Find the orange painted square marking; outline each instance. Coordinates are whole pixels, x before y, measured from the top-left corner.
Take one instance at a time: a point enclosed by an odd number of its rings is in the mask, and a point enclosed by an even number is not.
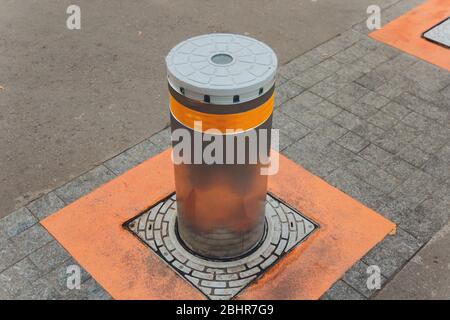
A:
[[[450,71],[450,49],[444,47],[429,41],[423,38],[422,34],[450,16],[450,0],[430,0],[389,23],[379,30],[373,32],[368,36],[399,49],[440,67]]]
[[[114,299],[206,299],[203,295],[163,262],[157,255],[122,226],[127,221],[148,209],[174,191],[173,170],[169,149],[134,168],[43,220],[42,224]],[[236,299],[317,299],[357,261],[388,234],[395,232],[395,225],[383,217],[286,158],[280,155],[280,171],[269,179],[269,191],[319,224],[319,228],[304,242],[294,249],[241,293]]]

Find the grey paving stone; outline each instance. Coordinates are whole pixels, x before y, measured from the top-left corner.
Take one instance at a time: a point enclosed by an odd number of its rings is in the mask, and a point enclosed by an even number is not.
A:
[[[278,87],[275,93],[275,107],[277,107],[283,104],[294,97],[295,97],[305,91],[305,88],[302,87],[292,81],[289,81]]]
[[[279,142],[278,151],[282,151],[284,150],[295,142],[295,140],[291,138],[283,132],[279,131]],[[272,149],[275,149],[275,146],[272,146]]]
[[[315,112],[328,119],[332,119],[333,118],[340,113],[343,109],[325,100],[322,100],[314,106],[311,110]]]
[[[405,161],[396,156],[389,158],[384,161],[383,165],[383,169],[390,174],[403,181],[409,178],[413,172],[417,170],[417,169]]]
[[[377,197],[374,197],[366,204],[375,211],[397,224],[397,225],[402,224],[404,216],[403,213],[408,210],[414,209],[417,205],[412,204],[407,201],[403,199],[396,199],[392,196],[383,194]]]
[[[166,149],[170,147],[171,145],[171,133],[170,128],[167,128],[150,137],[149,140],[152,143],[161,151]],[[280,81],[282,77],[279,77]]]
[[[370,142],[369,141],[364,139],[358,135],[350,131],[344,135],[337,140],[337,143],[347,149],[355,153],[359,153],[359,152],[370,144]]]
[[[368,271],[370,266],[361,261],[359,261],[344,274],[343,281],[349,285],[367,298],[372,297],[375,293],[379,291],[379,289],[369,289],[367,282],[371,274]],[[380,288],[383,286],[387,279],[381,275]]]
[[[420,135],[420,132],[415,129],[398,122],[398,123],[377,138],[373,141],[376,145],[394,154],[399,152],[418,136]]]
[[[61,198],[64,202],[68,204],[76,200],[82,196],[93,190],[101,185],[114,178],[115,176],[111,171],[104,166],[101,165],[97,167],[77,178],[69,182],[56,190],[55,192],[59,198]]]
[[[417,170],[412,172],[409,178],[406,180],[390,194],[394,197],[404,198],[409,200],[418,204],[420,203],[435,192],[442,185],[439,180],[421,171]]]
[[[436,157],[432,157],[429,161],[427,161],[423,167],[423,170],[432,176],[436,178],[441,179],[445,181],[449,181],[450,179],[450,158],[444,160],[441,158]]]
[[[358,292],[342,280],[340,280],[334,284],[321,298],[321,300],[365,300],[364,296]]]
[[[30,285],[24,288],[16,297],[17,300],[57,300],[61,299],[61,295],[52,286],[49,282],[42,279],[38,279],[38,280],[34,282]]]
[[[341,63],[332,57],[328,59],[327,59],[319,64],[316,66],[318,66],[327,70],[330,72],[334,73],[339,70],[345,66],[345,64]]]
[[[328,120],[317,113],[310,110],[310,109],[299,106],[289,105],[284,108],[283,111],[284,112],[302,124],[306,127],[310,129],[314,129],[327,121]]]
[[[450,159],[450,144],[448,144],[441,148],[441,150],[435,155],[438,157],[443,160],[447,160]]]
[[[384,150],[373,144],[370,144],[367,148],[363,149],[359,154],[362,158],[366,159],[380,167],[382,167],[385,162],[391,157],[392,157],[392,154]]]
[[[41,248],[34,252],[29,256],[32,262],[44,273],[46,273],[54,269],[66,260],[70,258],[70,255],[66,251],[60,244],[55,241],[52,241]]]
[[[382,275],[388,278],[392,277],[407,261],[407,260],[400,256],[398,253],[391,249],[383,246],[379,244],[374,248],[365,256],[363,257],[362,261],[368,265],[375,265],[379,267],[381,271]]]
[[[449,135],[438,128],[432,129],[422,133],[415,138],[412,142],[413,145],[427,153],[434,154],[441,150],[444,145],[449,141]]]
[[[284,65],[279,68],[278,73],[280,75],[284,78],[288,80],[292,79],[298,75],[302,72],[308,69],[318,63],[315,59],[310,56],[306,55],[303,55],[291,61]]]
[[[317,65],[329,58],[327,55],[325,55],[321,54],[318,48],[318,47],[312,49],[296,59],[302,59],[307,60],[311,62],[313,66]]]
[[[446,86],[448,87],[443,88],[440,92],[441,94],[450,99],[450,85]]]
[[[309,88],[319,82],[326,78],[332,74],[332,72],[327,69],[324,68],[319,65],[317,65],[303,72],[299,75],[292,79],[292,81],[304,88]]]
[[[419,130],[426,131],[432,126],[436,124],[432,121],[432,120],[421,115],[415,112],[410,112],[409,114],[405,116],[402,120],[402,122],[411,127]]]
[[[388,98],[394,99],[402,94],[407,91],[411,90],[416,87],[413,81],[399,74],[396,74],[385,83],[378,87],[375,91],[379,93]],[[383,74],[383,72],[395,72],[395,70],[383,71],[377,70],[378,74]]]
[[[306,149],[300,148],[295,144],[289,147],[283,151],[283,154],[292,160],[301,165],[306,169],[312,172],[312,173],[321,177],[325,177],[329,175],[337,166],[328,161],[326,156],[325,156],[320,153],[316,152]]]
[[[358,178],[343,168],[339,168],[334,171],[327,177],[326,176],[326,181],[347,194],[352,197],[365,204],[370,203],[373,198],[382,195],[382,192]]]
[[[397,119],[382,111],[378,111],[377,113],[370,117],[368,119],[369,122],[383,129],[383,130],[387,130],[393,127],[398,121]]]
[[[11,239],[18,251],[23,255],[27,255],[42,247],[53,240],[53,237],[39,224],[35,224],[35,225],[26,230],[20,234],[13,237]]]
[[[325,98],[327,98],[331,96],[347,85],[351,81],[346,78],[337,74],[335,74],[331,76],[318,83],[308,90],[319,96]]]
[[[151,141],[147,140],[145,140],[126,151],[129,155],[130,155],[140,163],[154,156],[160,152],[160,149],[154,145]]]
[[[414,209],[402,212],[403,217],[402,218],[401,227],[420,241],[424,243],[431,239],[433,235],[445,226],[450,219],[450,214],[448,210],[448,205],[436,199],[431,198],[426,200]]]
[[[382,43],[376,50],[376,53],[385,57],[390,60],[394,59],[396,57],[402,53],[402,51],[396,48],[386,44]]]
[[[384,49],[383,47],[378,47],[373,51],[369,52],[369,53],[362,57],[361,56],[360,62],[366,65],[369,69],[373,69],[385,62],[389,60],[391,58],[387,55],[383,53]]]
[[[17,251],[17,250],[13,244],[9,239],[0,237],[0,272],[1,272],[11,266],[23,259],[24,257],[23,253]]]
[[[324,149],[328,147],[332,142],[333,141],[325,137],[319,135],[314,132],[311,132],[311,133],[295,143],[295,147],[296,147],[303,150],[309,151],[315,153],[319,153]]]
[[[352,30],[348,30],[338,36],[332,39],[323,44],[316,48],[319,53],[326,57],[332,56],[341,51],[351,46],[356,43],[364,37],[363,35],[359,33]]]
[[[33,281],[37,279],[39,275],[39,271],[37,269],[28,259],[24,259],[4,271],[0,273],[0,296],[3,296],[12,298],[18,294],[24,288],[31,285],[30,281]]]
[[[300,139],[309,133],[310,131],[309,129],[297,121],[293,119],[287,115],[283,113],[276,109],[273,114],[273,128],[278,129],[284,134],[288,136],[292,140],[290,141],[295,141]]]
[[[373,91],[370,91],[358,101],[364,103],[365,105],[373,107],[377,109],[380,109],[386,105],[390,102],[390,100],[383,96]]]
[[[383,75],[376,71],[372,71],[370,72],[362,75],[362,76],[355,80],[355,82],[363,86],[368,89],[375,91],[376,90],[387,83],[387,80]]]
[[[355,128],[361,124],[363,120],[353,114],[345,110],[343,111],[333,118],[333,121],[343,127],[349,130],[351,130]]]
[[[73,273],[68,272],[68,268],[72,266],[78,267],[80,271],[80,287],[83,287],[84,283],[90,279],[91,277],[74,259],[70,258],[64,262],[55,269],[49,273],[44,276],[45,280],[52,284],[53,287],[63,296],[71,294],[75,290],[79,289],[69,289],[67,284],[68,278]]]
[[[338,125],[331,121],[326,121],[322,122],[317,128],[316,126],[315,132],[320,135],[333,140],[337,139],[344,135],[348,130]]]
[[[114,174],[119,175],[120,175],[125,172],[138,165],[139,163],[140,162],[128,153],[124,152],[107,161],[104,164],[107,168],[111,170]]]
[[[333,163],[335,166],[340,167],[344,166],[356,156],[354,153],[333,142],[332,142],[325,148],[321,150],[322,155],[327,158],[329,162]]]
[[[354,104],[347,108],[346,110],[364,119],[365,119],[377,113],[379,109],[388,103],[389,101],[388,99],[374,92],[370,92]]]
[[[0,220],[0,232],[8,236],[8,237],[12,237],[22,232],[30,227],[36,223],[37,223],[37,220],[31,213],[27,208],[24,207],[17,210],[5,217]]]
[[[395,102],[391,101],[385,106],[382,110],[387,113],[399,120],[400,120],[407,116],[412,111],[407,108]]]
[[[384,239],[382,243],[382,246],[386,247],[392,250],[406,260],[409,260],[424,244],[424,242],[420,241],[404,230],[398,227],[395,235],[389,236]]]
[[[406,71],[406,76],[414,81],[419,83],[421,87],[428,91],[438,92],[450,84],[450,73],[447,71],[422,60],[418,60],[418,61],[409,67]]]
[[[437,106],[438,107],[446,109],[450,108],[450,100],[444,95],[440,92],[434,92],[428,91],[422,88],[421,88],[418,84],[414,90],[415,91],[410,91],[412,94],[424,100]],[[446,123],[441,123],[444,124]]]
[[[430,155],[415,147],[411,145],[408,145],[408,146],[401,150],[398,154],[400,158],[417,167],[421,167],[430,157]]]
[[[439,107],[408,92],[404,92],[395,99],[395,103],[396,102],[410,109],[431,119],[437,120],[442,119],[447,119],[449,114],[448,110]]]
[[[38,220],[42,220],[53,213],[61,209],[65,206],[64,202],[53,192],[51,192],[35,200],[26,206],[33,214]]]
[[[333,95],[328,98],[329,101],[337,105],[342,107],[347,108],[369,93],[368,89],[356,83],[350,83]]]
[[[309,91],[305,91],[293,99],[292,100],[295,104],[301,106],[301,107],[305,107],[312,110],[316,107],[316,105],[323,101],[324,100],[320,97]]]
[[[373,142],[383,134],[384,134],[384,130],[376,126],[364,121],[360,121],[360,124],[352,129],[353,132],[369,141]]]
[[[370,49],[358,42],[333,56],[333,58],[342,63],[350,64],[354,62],[368,53],[369,53]]]
[[[365,37],[360,40],[359,41],[358,43],[362,45],[368,49],[372,51],[377,49],[378,47],[379,49],[382,45],[383,44],[378,41],[368,37]]]
[[[83,284],[82,289],[86,292],[87,300],[110,300],[113,298],[92,278],[91,278]]]
[[[370,162],[362,158],[356,157],[346,165],[346,169],[350,172],[355,176],[380,190],[387,194],[391,192],[399,185],[400,181],[393,176],[380,169],[376,166]]]
[[[360,60],[357,61],[347,65],[336,72],[336,74],[344,79],[348,82],[351,83],[370,71],[370,69],[365,63]]]

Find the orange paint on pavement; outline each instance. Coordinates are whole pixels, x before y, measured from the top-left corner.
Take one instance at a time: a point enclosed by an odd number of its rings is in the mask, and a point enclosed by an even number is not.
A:
[[[125,222],[138,215],[174,191],[173,171],[169,149],[104,185],[42,221],[43,225],[95,279],[114,299],[205,299],[204,295],[179,276],[154,253],[121,225]],[[357,261],[388,234],[395,231],[395,225],[381,216],[284,157],[280,155],[280,172],[269,179],[269,191],[319,224],[320,228],[302,244],[294,249],[257,281],[242,292],[236,299],[317,299]]]
[[[450,16],[450,0],[430,0],[389,23],[381,29],[373,32],[368,36],[406,52],[433,64],[450,71],[450,49],[444,47],[422,38],[422,34]]]

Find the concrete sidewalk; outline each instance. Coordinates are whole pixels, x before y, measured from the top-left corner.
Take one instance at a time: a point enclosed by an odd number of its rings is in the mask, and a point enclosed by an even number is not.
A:
[[[449,298],[447,280],[449,251],[448,227],[450,216],[450,73],[367,37],[367,31],[363,20],[341,34],[297,57],[281,67],[277,89],[277,106],[274,115],[274,126],[280,129],[282,153],[310,171],[369,207],[397,223],[399,232],[394,236],[388,237],[359,261],[324,295],[322,299],[356,299],[385,298]],[[88,274],[84,272],[82,290],[69,291],[66,286],[66,266],[74,263],[69,254],[36,222],[169,146],[169,131],[164,129],[123,152],[116,155],[92,169],[17,210],[0,221],[0,298],[78,299],[82,298],[107,299],[108,295]],[[381,268],[383,289],[380,293],[367,288],[367,268],[372,264]],[[421,2],[406,0],[392,5],[383,12],[383,17],[388,20],[397,17]]]

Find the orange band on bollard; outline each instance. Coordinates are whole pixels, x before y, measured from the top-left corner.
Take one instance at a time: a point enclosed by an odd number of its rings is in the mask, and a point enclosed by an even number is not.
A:
[[[251,110],[235,114],[208,114],[193,110],[179,103],[173,96],[169,94],[170,108],[172,115],[182,124],[190,129],[194,130],[194,122],[198,121],[202,121],[202,130],[203,132],[210,129],[216,129],[224,133],[225,133],[227,129],[236,130],[247,130],[255,128],[266,121],[269,118],[273,111],[274,99],[274,94],[265,102],[258,107]]]

